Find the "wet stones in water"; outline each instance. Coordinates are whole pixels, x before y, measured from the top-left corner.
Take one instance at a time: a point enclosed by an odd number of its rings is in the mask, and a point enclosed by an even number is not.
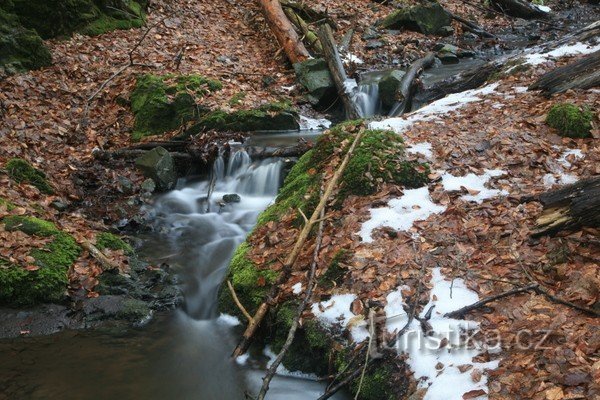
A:
[[[425,5],[419,5],[398,10],[387,16],[379,25],[385,29],[400,29],[402,28],[426,34],[443,34],[447,35],[449,31],[446,27],[450,26],[452,21],[451,15],[437,2],[433,2]]]
[[[436,45],[437,56],[443,64],[454,64],[459,63],[459,58],[458,56],[459,48],[455,46],[448,44],[441,44]]]
[[[135,164],[143,173],[147,177],[153,180],[159,190],[168,190],[175,186],[177,178],[174,161],[170,153],[162,147],[157,147],[136,159]]]
[[[238,203],[241,201],[241,197],[237,194],[227,194],[222,197],[222,201],[225,203]]]
[[[379,93],[380,99],[382,103],[382,107],[384,112],[388,112],[392,108],[396,102],[396,94],[400,85],[402,79],[405,74],[405,71],[396,70],[392,70],[382,77],[378,84],[379,88]]]
[[[385,44],[383,41],[377,40],[368,40],[365,46],[366,49],[375,49],[380,48],[385,46]]]
[[[303,62],[294,64],[294,68],[299,82],[308,92],[307,98],[311,104],[318,108],[326,108],[330,106],[337,97],[337,93],[333,79],[331,75],[327,64],[324,59],[310,59]]]

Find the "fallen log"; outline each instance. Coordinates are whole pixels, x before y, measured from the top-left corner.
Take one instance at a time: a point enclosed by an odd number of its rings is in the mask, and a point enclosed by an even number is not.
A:
[[[244,147],[249,156],[253,159],[264,159],[274,157],[300,157],[314,146],[307,142],[303,142],[293,146],[281,147],[266,147],[252,146]]]
[[[496,38],[496,36],[486,31],[481,27],[474,23],[456,14],[450,13],[451,17],[455,20],[459,22],[466,30],[484,38]]]
[[[327,23],[324,23],[319,26],[317,33],[323,48],[323,55],[327,63],[335,84],[339,96],[342,101],[348,119],[356,119],[360,118],[360,113],[357,106],[352,100],[350,94],[346,88],[346,82],[347,78],[333,35],[331,28]]]
[[[477,88],[484,84],[492,74],[501,70],[502,64],[498,62],[490,62],[482,66],[478,66],[472,69],[466,70],[454,76],[434,84],[426,88],[418,89],[413,98],[413,102],[417,104],[427,104],[431,102],[442,98],[449,94],[462,92],[463,91]]]
[[[286,16],[279,1],[280,0],[259,0],[263,10],[266,19],[272,31],[285,52],[288,58],[292,64],[304,61],[310,58],[310,54],[298,36],[292,25]]]
[[[97,149],[92,152],[92,154],[95,158],[100,160],[121,159],[134,159],[146,154],[148,150],[140,149],[129,149],[107,150],[101,150]],[[191,154],[183,152],[177,152],[171,151],[169,152],[174,159],[188,162],[193,160],[194,157]]]
[[[589,89],[600,85],[600,50],[588,55],[577,61],[555,69],[543,75],[528,88],[528,90],[539,90],[548,95],[557,93],[561,93],[571,89]]]
[[[86,240],[81,242],[81,246],[88,251],[91,256],[98,261],[102,268],[103,272],[107,271],[118,270],[118,265],[115,264],[104,255],[98,248],[88,241]]]
[[[293,9],[288,7],[283,7],[284,12],[288,18],[298,29],[303,35],[304,40],[309,47],[317,54],[321,54],[323,50],[320,42],[316,34],[310,29],[308,25],[303,18],[298,15]]]
[[[515,17],[527,19],[540,18],[548,18],[551,14],[548,12],[543,10],[537,6],[525,0],[492,0],[492,4],[506,14]]]
[[[406,73],[402,78],[396,94],[396,98],[398,101],[389,114],[390,117],[396,117],[410,111],[412,106],[412,101],[417,89],[417,79],[425,69],[429,68],[435,62],[435,57],[433,53],[429,52],[423,58],[419,59],[412,64],[411,65]]]
[[[591,227],[595,228],[600,227],[600,176],[596,176],[558,189],[543,193],[536,198],[544,207],[542,213],[538,216],[532,236],[537,237],[544,235],[551,235],[563,230],[576,230],[582,227]]]

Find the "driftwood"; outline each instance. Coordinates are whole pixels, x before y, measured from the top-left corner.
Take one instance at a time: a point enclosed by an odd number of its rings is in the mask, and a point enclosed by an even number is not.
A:
[[[456,75],[434,84],[426,88],[420,89],[415,93],[413,101],[418,104],[427,104],[431,102],[442,98],[449,94],[463,92],[463,91],[477,88],[484,84],[489,78],[493,74],[502,68],[502,64],[498,62],[491,62],[482,66],[478,66],[472,69],[466,70]]]
[[[318,27],[318,36],[321,42],[323,49],[323,55],[327,63],[335,84],[338,94],[342,101],[348,119],[356,119],[360,118],[360,113],[356,105],[352,100],[346,88],[346,82],[347,78],[333,35],[331,28],[326,22]]]
[[[532,90],[540,90],[547,94],[561,93],[570,89],[589,89],[600,85],[600,50],[588,55],[577,61],[551,71],[543,75],[527,89]]]
[[[240,342],[234,350],[232,356],[237,357],[245,353],[255,332],[267,313],[270,307],[274,302],[279,291],[279,287],[286,282],[289,277],[291,270],[299,255],[314,225],[318,222],[320,213],[323,209],[341,177],[357,145],[360,141],[364,133],[364,129],[361,129],[356,135],[349,149],[328,184],[320,200],[313,213],[300,232],[293,248],[284,262],[281,272],[276,282],[271,287],[264,302],[260,306],[246,328]]]
[[[550,16],[550,13],[543,11],[539,8],[531,3],[525,0],[492,0],[492,4],[497,8],[508,15],[515,17],[527,19],[540,18],[546,18]]]
[[[434,63],[435,59],[434,54],[430,52],[426,54],[423,58],[419,59],[412,64],[411,65],[405,75],[403,76],[396,94],[396,98],[398,101],[389,114],[390,117],[396,117],[410,111],[412,106],[412,101],[417,88],[417,79],[425,69],[429,68]]]
[[[292,64],[307,60],[310,56],[308,51],[298,36],[292,25],[286,16],[279,1],[280,0],[259,0],[263,10],[266,19],[272,31],[285,52],[288,58]]]
[[[313,145],[307,142],[301,142],[296,145],[284,147],[266,147],[252,146],[244,147],[249,156],[254,159],[264,159],[274,157],[299,157],[301,156],[313,147]]]
[[[589,179],[582,180],[577,183],[544,193],[538,196],[537,200],[543,204],[544,208],[542,212],[537,219],[535,228],[532,236],[537,237],[556,233],[562,230],[576,230],[582,227],[600,227],[600,175]]]

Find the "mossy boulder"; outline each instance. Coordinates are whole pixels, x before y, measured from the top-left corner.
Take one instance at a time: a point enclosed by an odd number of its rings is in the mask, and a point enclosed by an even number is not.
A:
[[[143,155],[136,159],[135,164],[143,173],[146,177],[151,179],[155,182],[158,189],[163,191],[168,190],[174,187],[177,181],[177,176],[174,159],[168,151],[162,147],[156,147]]]
[[[51,54],[41,39],[35,31],[26,28],[21,25],[16,15],[9,13],[0,3],[0,76],[13,74],[19,72],[32,69],[38,69],[50,65],[52,61]]]
[[[146,136],[159,135],[176,129],[207,111],[197,104],[197,100],[207,94],[222,89],[220,82],[197,75],[183,75],[179,76],[171,75],[161,76],[147,74],[138,76],[135,88],[131,95],[131,107],[135,117],[133,136],[134,140],[138,140]]]
[[[294,64],[294,69],[299,83],[305,88],[308,93],[308,99],[311,104],[318,108],[325,108],[330,107],[337,97],[337,91],[326,61],[320,58],[318,59],[311,59],[298,63]]]
[[[187,134],[193,134],[203,130],[231,131],[242,132],[265,131],[299,130],[298,116],[297,112],[287,103],[270,103],[254,109],[229,112],[219,110],[211,111],[200,117],[198,123],[187,132]]]
[[[11,0],[14,4],[13,11],[18,16],[21,23],[26,27],[34,30],[44,39],[70,35],[74,32],[79,32],[91,35],[101,34],[116,29],[128,29],[142,26],[145,21],[144,10],[148,3],[144,0],[15,0]]]
[[[32,185],[39,189],[43,193],[48,194],[52,194],[53,190],[48,181],[45,173],[35,168],[25,160],[18,158],[13,158],[7,162],[5,167],[9,175],[15,182],[20,183],[24,182]]]
[[[584,138],[591,137],[591,133],[593,114],[589,108],[585,107],[579,107],[576,105],[569,103],[560,103],[553,106],[548,113],[546,120],[546,123],[551,127],[556,129],[560,135],[573,138]]]
[[[29,305],[41,302],[60,302],[65,298],[68,282],[67,271],[79,256],[81,249],[73,237],[60,230],[51,222],[33,217],[23,216],[8,216],[1,220],[7,231],[18,230],[32,236],[53,238],[48,244],[41,248],[33,249],[29,255],[35,259],[35,268],[25,268],[11,263],[4,259],[0,259],[0,303],[17,306]]]
[[[379,95],[382,105],[384,112],[390,111],[397,101],[396,96],[399,87],[402,79],[405,74],[404,71],[397,70],[393,70],[386,73],[380,80],[378,84]]]
[[[400,29],[402,28],[423,33],[429,35],[440,34],[444,33],[444,27],[451,25],[452,19],[451,15],[437,2],[430,2],[425,4],[399,9],[388,16],[380,22],[380,27],[387,29]]]
[[[128,254],[132,254],[133,250],[132,246],[116,235],[108,232],[100,232],[96,237],[96,247],[100,250],[108,249],[116,251],[121,250]]]

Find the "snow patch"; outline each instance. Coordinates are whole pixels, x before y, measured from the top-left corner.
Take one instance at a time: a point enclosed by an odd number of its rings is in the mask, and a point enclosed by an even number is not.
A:
[[[517,86],[512,88],[515,93],[523,93],[527,92],[528,88],[529,87],[521,86]]]
[[[350,332],[354,342],[359,343],[367,339],[369,335],[364,317],[355,315],[351,310],[352,303],[357,297],[353,294],[340,294],[332,296],[330,300],[318,303],[314,303],[311,308],[313,315],[323,324],[328,327],[332,327],[339,325],[343,328],[347,328]]]
[[[301,115],[300,114],[300,119],[299,123],[300,127],[300,130],[318,130],[327,129],[331,126],[332,122],[324,118],[320,119],[316,119]]]
[[[429,194],[428,187],[422,187],[423,188],[405,190],[403,195],[399,198],[390,200],[387,207],[376,208],[370,209],[371,218],[362,224],[359,234],[364,242],[370,243],[374,241],[371,234],[374,229],[382,227],[388,227],[400,231],[405,231],[411,228],[414,222],[427,219],[430,215],[444,212],[446,208],[434,203]]]
[[[421,142],[409,146],[406,150],[408,153],[415,154],[420,154],[429,159],[433,158],[432,150],[432,146],[430,143],[426,142]]]
[[[581,150],[577,149],[569,149],[565,151],[564,151],[560,158],[559,157],[558,162],[562,165],[567,168],[570,168],[572,164],[571,163],[568,159],[570,156],[574,156],[576,159],[583,158],[584,156],[583,152]]]
[[[407,362],[419,383],[419,387],[427,389],[424,400],[462,400],[465,393],[476,390],[483,390],[487,393],[487,377],[483,374],[477,383],[470,376],[475,369],[497,369],[498,361],[483,363],[473,362],[473,358],[480,354],[485,348],[482,344],[465,340],[460,334],[475,333],[479,328],[479,324],[474,321],[445,318],[444,314],[474,303],[479,300],[477,293],[468,289],[462,279],[446,280],[438,267],[432,270],[432,288],[429,302],[421,314],[422,319],[429,309],[434,306],[429,322],[433,330],[431,336],[425,336],[418,321],[414,320],[396,344],[398,352],[408,354]],[[387,304],[384,310],[387,318],[386,327],[389,332],[397,332],[403,328],[409,320],[403,306],[401,288],[387,295]],[[471,369],[462,373],[458,366],[472,365]]]
[[[391,118],[380,121],[375,121],[370,123],[370,129],[393,129],[396,133],[401,133],[405,131],[415,123],[419,121],[428,121],[437,119],[441,115],[445,114],[458,109],[469,103],[483,100],[480,96],[488,95],[494,92],[499,84],[497,82],[478,89],[468,90],[463,92],[451,94],[403,117]]]
[[[346,79],[344,82],[344,88],[346,93],[351,94],[352,94],[355,89],[357,89],[358,85],[355,79]]]
[[[304,379],[313,380],[317,380],[318,376],[315,374],[309,374],[298,371],[290,371],[284,367],[283,363],[280,363],[276,370],[277,375],[286,376]],[[278,355],[271,350],[270,346],[266,346],[262,353],[270,360],[267,363],[267,370],[272,365]]]
[[[292,290],[293,294],[300,294],[302,291],[302,284],[300,281],[292,286]]]
[[[364,62],[362,59],[350,53],[348,53],[343,57],[343,61],[346,63],[363,64]]]
[[[217,319],[217,323],[224,325],[224,326],[233,327],[240,325],[240,323],[239,319],[235,316],[227,314],[221,313],[219,317]]]
[[[237,357],[236,358],[235,360],[238,365],[246,365],[247,362],[249,358],[249,354],[247,353],[245,354],[243,354]]]
[[[531,5],[539,10],[547,13],[551,12],[551,8],[547,6],[535,4],[531,3]]]
[[[548,52],[527,54],[525,57],[525,62],[531,65],[538,65],[543,63],[552,58],[557,58],[561,57],[592,53],[600,49],[600,44],[592,46],[579,42],[577,43],[564,45]]]
[[[466,201],[473,201],[477,203],[481,203],[485,200],[491,198],[501,195],[508,195],[508,192],[502,190],[486,188],[486,185],[492,177],[497,177],[507,173],[502,170],[492,170],[486,169],[483,175],[477,175],[473,173],[460,177],[453,176],[450,173],[444,172],[442,176],[442,182],[443,186],[446,191],[453,191],[462,190],[463,187],[473,193],[471,193],[461,196],[460,198]]]

